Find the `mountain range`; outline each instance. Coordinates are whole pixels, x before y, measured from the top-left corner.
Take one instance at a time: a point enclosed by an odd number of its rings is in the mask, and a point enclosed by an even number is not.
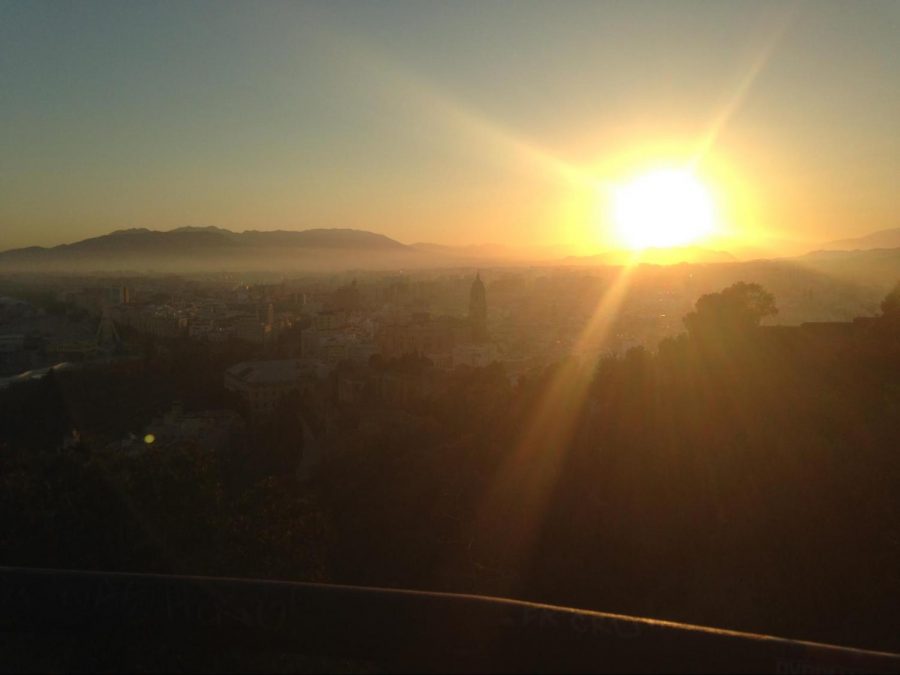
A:
[[[590,256],[566,256],[563,248],[492,245],[450,246],[430,243],[404,244],[381,234],[356,229],[311,229],[300,231],[254,231],[235,232],[217,227],[184,227],[172,230],[127,229],[73,243],[50,247],[29,247],[0,252],[0,272],[108,272],[113,271],[182,272],[254,271],[321,272],[354,269],[401,269],[510,264],[619,265],[627,263],[632,256],[626,252],[609,251]],[[900,228],[873,233],[865,237],[830,242],[819,250],[791,260],[823,272],[865,278],[877,275],[881,283],[892,277],[900,278]],[[683,262],[709,264],[738,262],[731,253],[694,247],[644,251],[640,262],[652,264],[669,264]]]
[[[380,234],[354,229],[313,229],[301,231],[247,231],[238,233],[218,227],[183,227],[168,231],[141,229],[118,230],[106,235],[48,248],[32,247],[0,252],[0,269],[18,271],[199,271],[281,269],[318,271],[361,267],[374,269],[449,266],[556,263],[564,265],[620,265],[628,262],[631,256],[623,252],[609,252],[588,256],[567,256],[564,247],[514,246],[495,244],[455,246],[428,243],[404,244]],[[728,253],[691,247],[658,251],[646,251],[642,258],[644,262],[658,264],[687,261],[708,263],[735,261]]]
[[[382,265],[404,266],[415,253],[415,249],[380,234],[352,229],[313,229],[301,231],[248,231],[237,233],[217,227],[184,227],[168,231],[141,229],[119,230],[106,235],[48,248],[32,247],[0,252],[0,268],[21,271],[69,270],[78,271],[138,270],[171,271],[280,268],[285,266],[310,269],[351,266],[358,260],[378,267]]]
[[[832,251],[846,251],[900,248],[900,228],[893,228],[879,231],[857,238],[845,239],[829,242],[822,247],[823,250]]]
[[[737,262],[737,258],[727,252],[708,249],[696,246],[682,246],[667,248],[650,248],[643,250],[637,258],[634,253],[627,251],[614,251],[586,256],[568,256],[564,262],[575,265],[627,265],[637,259],[641,263],[653,265],[664,265],[684,263],[707,264]]]

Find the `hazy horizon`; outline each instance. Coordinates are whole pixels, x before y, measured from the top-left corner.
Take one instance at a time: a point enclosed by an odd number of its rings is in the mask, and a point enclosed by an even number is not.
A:
[[[150,227],[119,228],[76,240],[63,241],[45,246],[29,245],[6,248],[0,247],[0,254],[31,248],[52,249],[59,246],[67,246],[87,240],[134,231],[165,233],[182,231],[217,230],[237,234],[278,233],[299,233],[312,230],[358,231],[386,237],[406,247],[417,248],[423,252],[437,253],[443,251],[450,255],[501,259],[542,261],[549,262],[565,257],[579,257],[587,259],[596,256],[618,255],[627,261],[629,253],[624,249],[614,245],[589,251],[581,250],[577,245],[504,242],[487,240],[455,243],[437,240],[404,241],[390,237],[384,233],[356,228],[311,228],[297,229],[281,228],[265,229],[249,228],[245,229],[227,228],[216,225],[191,225],[162,229]],[[705,245],[701,242],[672,247],[674,252],[686,254],[691,251],[717,253],[732,256],[735,262],[770,257],[791,257],[813,252],[846,241],[854,241],[856,236],[842,240],[824,240],[804,246],[796,242],[782,242],[781,250],[749,247],[718,248]],[[665,258],[654,257],[654,252],[666,252],[667,246],[650,246],[641,257],[656,264],[670,264],[661,261]],[[880,234],[890,234],[892,239],[900,238],[900,228],[890,228],[885,230],[863,233],[861,239]],[[705,260],[682,256],[674,258],[671,262],[710,262]],[[875,245],[862,248],[880,248]]]
[[[829,672],[900,672],[900,0],[0,0],[0,653],[9,672]]]
[[[697,245],[711,249],[813,247],[819,242],[860,236],[900,224],[900,207],[894,194],[900,138],[900,50],[896,38],[900,9],[896,3],[616,3],[559,5],[540,3],[435,4],[431,3],[157,4],[4,2],[0,4],[0,78],[5,98],[0,117],[6,138],[0,168],[0,249],[65,243],[134,227],[163,230],[209,224],[237,231],[341,227],[374,231],[403,242],[460,245],[563,246],[586,255],[619,246],[609,215],[609,186],[659,165],[693,163],[716,208],[715,232]]]

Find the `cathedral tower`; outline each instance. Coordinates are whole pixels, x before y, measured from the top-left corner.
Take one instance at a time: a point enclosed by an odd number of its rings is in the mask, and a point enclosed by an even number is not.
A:
[[[473,339],[478,342],[487,340],[487,311],[485,286],[480,278],[480,273],[478,273],[473,283],[470,291],[469,310],[469,321],[471,326]]]

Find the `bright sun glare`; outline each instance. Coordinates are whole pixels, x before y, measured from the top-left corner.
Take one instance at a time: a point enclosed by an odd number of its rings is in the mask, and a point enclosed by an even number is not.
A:
[[[683,169],[657,169],[641,175],[615,189],[613,196],[613,218],[619,240],[628,248],[637,251],[650,248],[664,248],[692,244],[713,233],[715,224],[713,200],[707,188],[691,171]]]

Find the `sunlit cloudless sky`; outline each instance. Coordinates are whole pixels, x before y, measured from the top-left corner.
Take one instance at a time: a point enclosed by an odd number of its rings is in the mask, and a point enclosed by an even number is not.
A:
[[[608,244],[608,227],[593,188],[662,158],[687,158],[709,137],[698,171],[707,174],[727,230],[750,241],[750,234],[813,243],[900,225],[900,2],[560,2],[187,2],[0,2],[0,248],[57,244],[132,226],[165,229],[188,225],[215,225],[237,230],[351,227],[377,231],[405,242],[555,244],[601,248]]]

